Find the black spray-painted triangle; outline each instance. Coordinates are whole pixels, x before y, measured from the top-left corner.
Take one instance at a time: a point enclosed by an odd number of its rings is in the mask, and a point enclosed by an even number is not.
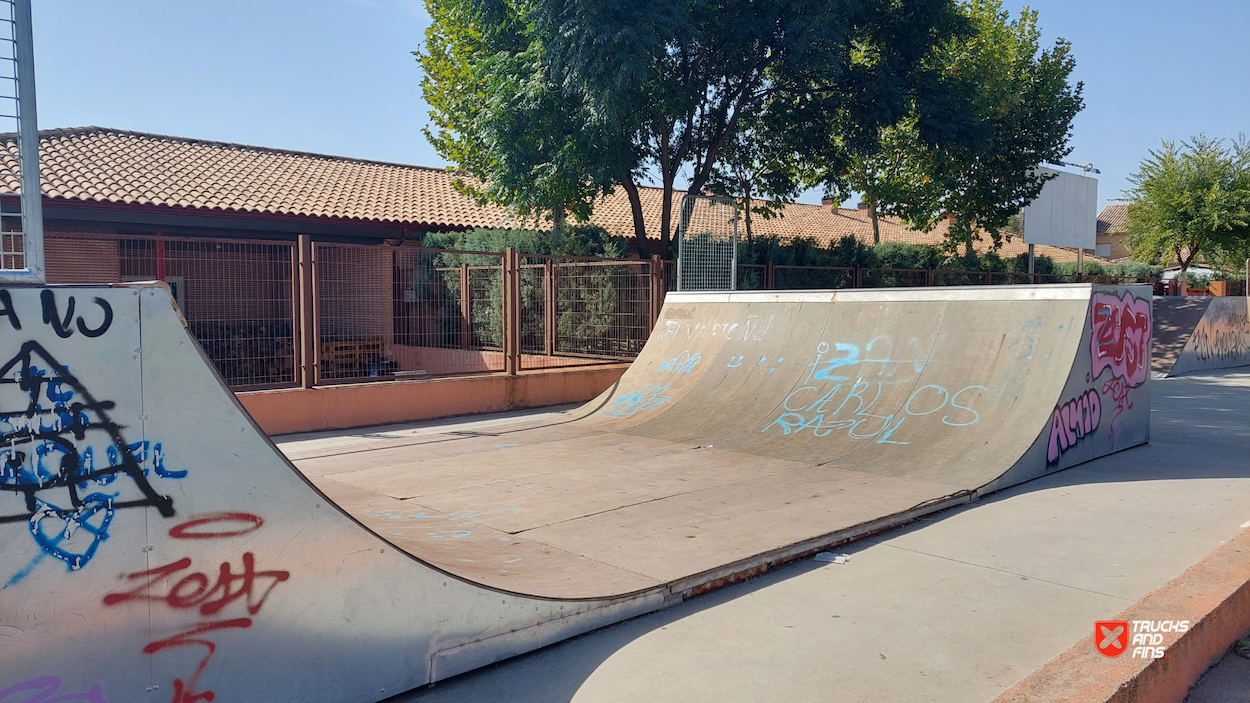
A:
[[[61,506],[61,514],[72,514],[84,505],[78,493],[78,484],[123,475],[129,477],[143,497],[111,503],[115,509],[153,506],[163,517],[175,515],[172,498],[156,494],[121,432],[124,428],[113,421],[108,413],[116,404],[111,401],[97,401],[67,368],[57,361],[37,342],[29,341],[22,345],[20,351],[0,368],[0,391],[8,384],[16,384],[28,397],[27,408],[0,409],[0,420],[8,422],[14,430],[0,435],[0,450],[9,449],[8,470],[0,474],[0,491],[20,493],[25,497],[25,512],[0,516],[0,523],[27,521],[38,509],[36,498],[41,492],[63,488],[68,490],[71,506]],[[81,458],[74,441],[82,442],[89,431],[106,432],[117,452],[116,460],[110,459],[105,467],[84,472],[79,470]],[[52,443],[62,454],[58,473],[49,477],[24,475],[21,468],[28,457],[16,447],[30,447],[32,451],[43,443]],[[61,408],[46,409],[39,406],[47,385],[54,382],[72,390],[75,400]],[[62,422],[49,431],[40,420],[50,416],[69,417],[70,423]],[[88,419],[88,414],[96,415],[97,420]],[[36,361],[43,367],[37,371]]]

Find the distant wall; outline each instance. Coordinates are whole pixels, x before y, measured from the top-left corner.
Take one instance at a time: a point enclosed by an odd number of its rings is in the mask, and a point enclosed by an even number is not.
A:
[[[238,398],[263,430],[271,435],[387,424],[589,401],[617,382],[629,365],[621,364],[584,369],[523,373],[515,376],[497,375],[317,387],[312,389],[287,389],[239,393]]]

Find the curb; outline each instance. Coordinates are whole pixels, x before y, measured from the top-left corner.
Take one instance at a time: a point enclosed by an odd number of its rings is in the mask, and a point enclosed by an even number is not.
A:
[[[1174,579],[1119,613],[1113,620],[1189,620],[1189,629],[1183,633],[1163,633],[1166,658],[1154,659],[1131,658],[1131,641],[1126,654],[1110,659],[1097,651],[1092,633],[1001,694],[993,703],[1180,703],[1205,671],[1223,657],[1231,645],[1250,630],[1250,530],[1244,530]]]

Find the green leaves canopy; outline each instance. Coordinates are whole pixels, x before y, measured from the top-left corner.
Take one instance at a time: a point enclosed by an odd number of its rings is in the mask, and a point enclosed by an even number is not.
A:
[[[1130,176],[1127,243],[1136,259],[1150,263],[1177,263],[1185,271],[1201,253],[1211,262],[1237,269],[1250,254],[1250,146],[1244,135],[1231,143],[1199,135],[1187,143],[1164,142],[1160,151],[1151,150],[1137,172]]]
[[[927,65],[937,77],[935,89],[920,98],[913,113],[882,131],[880,151],[853,159],[849,175],[840,182],[830,179],[844,197],[851,189],[870,194],[886,213],[897,215],[911,225],[929,232],[945,217],[953,218],[948,246],[971,245],[978,228],[989,233],[997,249],[1012,218],[1040,193],[1046,179],[1033,171],[1043,163],[1060,161],[1071,152],[1069,141],[1073,118],[1083,108],[1082,85],[1068,83],[1075,64],[1069,43],[1060,38],[1052,48],[1041,50],[1036,11],[1025,10],[1013,21],[999,0],[970,0],[959,7],[974,29],[970,35],[949,40],[929,57]],[[939,125],[925,112],[943,118]]]

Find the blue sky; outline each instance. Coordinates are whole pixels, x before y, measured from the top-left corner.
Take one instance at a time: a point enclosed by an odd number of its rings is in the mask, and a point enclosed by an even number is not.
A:
[[[145,0],[38,0],[34,11],[40,127],[102,126],[432,166],[445,166],[421,135],[427,109],[420,97],[420,71],[410,53],[422,40],[428,21],[421,0],[221,0],[211,3]],[[1048,44],[1061,35],[1074,43],[1077,79],[1085,82],[1086,108],[1075,121],[1072,161],[1093,162],[1100,170],[1101,203],[1118,197],[1141,159],[1163,139],[1182,140],[1200,132],[1224,138],[1250,131],[1250,61],[1250,3],[1245,0],[1040,0],[1034,3]],[[1024,3],[1007,0],[1006,6],[1015,13]],[[804,195],[804,202],[819,202],[818,192]]]

